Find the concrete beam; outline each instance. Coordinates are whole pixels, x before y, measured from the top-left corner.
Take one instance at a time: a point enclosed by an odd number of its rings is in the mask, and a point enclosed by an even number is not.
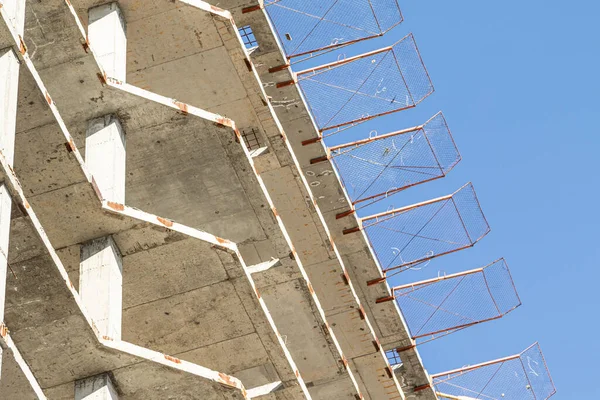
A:
[[[20,63],[12,48],[9,48],[0,50],[0,149],[8,164],[13,165],[14,154],[15,130],[16,126],[19,71]]]
[[[121,204],[125,204],[126,166],[126,149],[124,132],[119,120],[116,115],[107,115],[102,117],[89,121],[86,133],[86,141],[85,156],[86,164],[98,185],[104,199]]]
[[[98,329],[101,336],[117,340],[121,340],[122,304],[122,257],[111,235],[90,241],[81,247],[80,278],[79,284],[80,296],[84,305]]]
[[[118,400],[118,396],[116,391],[108,374],[102,374],[100,375],[80,380],[75,382],[75,400]]]
[[[126,78],[126,57],[127,49],[126,26],[124,17],[117,2],[113,2],[88,9],[88,37],[91,45],[98,58],[98,62],[108,77],[124,82]]]

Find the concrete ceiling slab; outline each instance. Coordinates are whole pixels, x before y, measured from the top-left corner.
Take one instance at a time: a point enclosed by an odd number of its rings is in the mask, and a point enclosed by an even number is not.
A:
[[[282,283],[276,286],[265,287],[261,290],[274,319],[286,319],[286,323],[279,327],[280,332],[286,339],[286,343],[293,353],[298,354],[295,358],[299,368],[303,373],[303,378],[308,382],[320,380],[332,375],[332,371],[341,371],[341,364],[335,357],[335,350],[332,345],[323,335],[323,327],[316,311],[306,310],[301,304],[310,304],[310,298],[307,294],[308,291],[304,289],[305,283],[300,280]],[[306,326],[310,326],[311,330],[307,333]]]
[[[332,315],[350,310],[356,310],[356,303],[352,295],[350,288],[345,279],[344,275],[340,273],[337,260],[328,260],[323,262],[311,265],[306,267],[307,272],[313,279],[312,280],[315,291],[324,294],[319,296],[322,306],[328,315]]]
[[[254,331],[252,324],[237,298],[230,282],[222,282],[159,300],[124,309],[123,324],[128,328],[122,333],[125,340],[151,348],[159,349],[170,354],[176,354],[195,348],[241,336],[248,335]]]
[[[150,362],[140,362],[139,357],[119,353],[114,350],[105,348],[96,338],[96,334],[88,323],[76,301],[75,292],[69,289],[69,282],[65,280],[51,255],[52,250],[44,246],[39,239],[40,231],[35,229],[36,235],[31,235],[32,228],[21,230],[33,211],[29,208],[26,216],[16,213],[12,236],[19,238],[15,243],[21,243],[23,236],[40,242],[33,247],[47,249],[44,253],[22,261],[11,263],[12,274],[7,283],[7,297],[6,320],[11,326],[12,334],[16,343],[23,348],[23,353],[42,387],[48,388],[66,383],[81,378],[110,370],[117,376],[116,369],[121,369],[118,373],[140,373],[132,369],[131,364],[145,368],[143,374],[152,376],[154,369],[158,368],[161,372],[155,373],[156,377],[165,380],[156,382],[174,393],[185,393],[185,382],[191,378],[174,377],[167,380],[166,376],[173,375],[171,371],[163,372],[164,366]],[[211,381],[207,381],[206,398],[236,398],[214,394],[224,390],[232,390]],[[202,384],[197,382],[198,376],[192,376],[196,382],[189,382],[188,386],[196,395],[203,392]],[[146,378],[143,382],[139,379],[133,393],[138,397],[140,384],[153,383]],[[121,388],[126,395],[129,389]],[[176,246],[182,241],[174,241]],[[176,373],[186,375],[181,370]],[[210,251],[210,245],[204,251]]]
[[[13,348],[10,348],[7,342],[8,337],[0,338],[0,345],[2,348],[2,370],[0,384],[0,398],[5,399],[12,399],[35,400],[39,399],[38,395],[32,386],[37,385],[34,381],[33,385],[24,372],[19,362],[20,354],[16,353]]]
[[[356,400],[356,397],[350,393],[354,389],[351,381],[344,379],[339,379],[314,385],[310,387],[310,394],[316,398],[348,400]]]
[[[9,20],[8,15],[6,10],[0,10],[0,49],[4,49],[6,48],[13,47],[17,52],[18,50],[15,45],[15,41],[12,33],[8,28],[7,24]]]

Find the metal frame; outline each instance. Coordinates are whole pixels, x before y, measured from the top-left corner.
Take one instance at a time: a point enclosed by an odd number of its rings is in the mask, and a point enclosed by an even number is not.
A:
[[[352,214],[357,210],[381,200],[389,196],[417,185],[445,177],[461,160],[461,156],[456,145],[442,112],[439,112],[423,124],[410,128],[396,131],[381,135],[375,135],[371,137],[327,148],[325,156],[320,157],[310,160],[311,165],[322,161],[331,160],[339,172],[341,183],[351,202],[351,210],[335,215],[338,219]],[[338,162],[336,162],[336,158],[347,155],[360,148],[364,148],[370,144],[383,140],[399,136],[410,134],[421,131],[426,141],[435,164],[432,168],[436,170],[439,174],[428,178],[399,186],[391,187],[382,192],[364,197],[359,196],[353,200],[349,194],[345,180]],[[438,118],[442,121],[446,129],[448,138],[453,147],[456,156],[452,163],[448,165],[442,165],[436,151],[436,146],[433,145],[427,131],[427,125]],[[384,168],[379,175],[374,178],[372,184],[389,168],[395,167],[392,163],[408,143],[406,143]],[[368,203],[356,208],[355,206],[361,203]]]
[[[411,338],[416,341],[420,339],[425,339],[415,344],[422,344],[469,327],[486,322],[499,319],[511,312],[520,306],[521,302],[509,269],[504,259],[501,258],[483,267],[408,284],[393,287],[391,296],[383,297],[376,300],[376,304],[396,300],[399,307],[403,313],[409,327],[409,331],[412,322],[405,309],[399,300],[403,297],[410,297],[414,293],[443,281],[454,280],[458,281],[438,307],[428,303],[426,297],[414,299],[413,300],[431,307],[435,310],[422,325],[419,331],[414,334],[411,333]],[[473,277],[481,274],[481,281],[486,289],[480,291],[486,293],[493,307],[489,307],[494,313],[467,323],[457,325],[449,326],[429,332],[421,332],[421,330],[433,317],[439,310],[459,316],[456,311],[450,310],[442,309],[443,304],[453,295],[459,286],[469,277]],[[500,264],[506,271],[506,275],[504,276],[506,287],[511,288],[514,293],[514,298],[515,304],[508,307],[504,304],[500,304],[491,287],[486,272]],[[475,298],[473,293],[472,301],[481,304],[486,299],[481,299]],[[399,353],[405,349],[395,349]],[[462,316],[467,319],[473,319],[470,317]],[[472,293],[478,292],[474,289]]]
[[[526,389],[530,391],[531,399],[536,400],[547,400],[557,392],[539,344],[536,342],[520,353],[515,355],[453,370],[441,373],[431,375],[432,384],[417,388],[414,391],[422,390],[432,386],[436,388],[436,394],[440,397],[453,400],[454,399],[465,400],[486,398],[491,399],[490,397],[481,394],[499,373],[503,364],[519,359],[519,363],[514,363],[521,367],[528,383]],[[438,385],[445,383],[479,369],[491,366],[498,365],[498,369],[489,378],[482,389],[473,389],[454,385],[465,391],[471,392],[473,397],[464,396],[453,394],[446,394],[439,390]],[[547,382],[551,389],[548,393],[541,393],[547,397],[539,398],[537,397],[534,383],[530,377],[530,373],[538,377],[542,374],[533,370],[528,363],[529,371],[526,367],[523,359],[529,351],[534,351],[539,352],[539,356],[542,362],[544,378],[547,378]],[[505,400],[517,400],[509,397]],[[506,378],[506,384],[511,383]]]
[[[286,57],[287,64],[278,68],[284,68],[292,64],[303,61],[350,45],[356,43],[382,36],[398,25],[403,22],[403,16],[397,0],[391,0],[399,17],[398,21],[387,27],[382,27],[379,15],[383,13],[376,10],[371,0],[363,0],[370,10],[377,25],[377,31],[369,31],[364,28],[326,19],[328,15],[336,5],[341,5],[339,0],[334,0],[330,7],[326,10],[324,15],[320,16],[310,14],[304,11],[298,10],[285,6],[286,0],[264,0],[263,5],[256,6],[243,9],[244,13],[250,12],[264,8],[272,25]],[[288,27],[279,23],[271,10],[276,7],[283,8],[293,13],[298,13],[310,18],[317,20],[315,24],[291,53],[287,52],[284,43],[290,40],[287,36],[291,34],[287,32],[283,34],[282,29]],[[330,43],[324,44],[319,47],[297,51],[315,31],[322,22],[331,23],[343,29],[348,28],[357,32],[364,32],[364,36],[353,39],[344,40],[343,38],[324,38]],[[368,12],[366,6],[364,12]],[[389,14],[388,10],[385,14]]]
[[[335,134],[366,121],[385,115],[416,107],[422,101],[434,91],[429,74],[424,64],[416,43],[412,34],[408,34],[393,45],[382,48],[355,56],[303,70],[294,74],[294,79],[275,84],[279,88],[291,85],[297,84],[303,95],[307,100],[308,107],[314,115],[313,105],[311,105],[311,97],[307,96],[306,89],[302,87],[302,81],[334,70],[341,67],[360,60],[385,53],[390,53],[397,68],[399,79],[406,90],[409,98],[403,105],[393,97],[391,104],[397,103],[398,107],[391,110],[376,112],[372,115],[364,115],[358,118],[352,117],[348,120],[330,125],[321,126],[317,121],[319,136],[316,138],[303,141],[302,144],[306,145],[317,142],[328,136]],[[414,48],[414,55],[418,61],[422,70],[426,85],[428,87],[427,91],[416,98],[413,93],[414,85],[411,83],[412,89],[408,84],[414,80],[407,80],[402,71],[402,58],[397,55],[395,51],[399,45],[410,43]],[[371,78],[371,74],[365,78],[360,87]],[[388,103],[388,99],[377,98]],[[338,112],[344,109],[348,103],[346,103]],[[352,96],[351,99],[358,93],[358,89]],[[347,74],[343,70],[340,74]],[[327,130],[330,133],[324,134]],[[375,68],[378,68],[378,63]]]
[[[466,233],[469,243],[461,245],[449,250],[442,251],[436,254],[426,255],[420,258],[404,262],[391,266],[382,266],[383,277],[369,281],[368,284],[371,285],[383,282],[386,278],[386,273],[390,271],[396,271],[401,272],[407,270],[427,261],[474,246],[480,240],[490,231],[489,225],[482,211],[478,200],[472,185],[470,182],[453,193],[445,196],[400,208],[387,211],[361,218],[357,218],[359,225],[353,228],[343,230],[344,235],[364,230],[380,223],[405,214],[409,211],[437,203],[452,201],[460,221]],[[475,203],[481,216],[481,221],[485,226],[484,232],[475,238],[470,237],[461,212],[455,202],[456,195],[466,189],[472,191]],[[375,255],[379,258],[372,240],[367,233],[366,237]],[[432,219],[431,219],[422,226],[421,230],[427,226]],[[413,235],[415,237],[418,233]]]

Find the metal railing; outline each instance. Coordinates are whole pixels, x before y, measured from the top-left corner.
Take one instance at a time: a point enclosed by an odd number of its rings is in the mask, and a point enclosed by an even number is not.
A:
[[[297,83],[304,96],[320,134],[319,138],[302,142],[309,144],[358,124],[374,118],[414,107],[433,92],[433,86],[411,33],[392,46],[304,70],[296,73],[296,80],[277,83],[278,88]]]
[[[471,400],[475,399],[488,400],[546,400],[555,394],[556,390],[539,344],[535,343],[519,354],[430,376],[439,398],[447,399]]]
[[[327,156],[311,160],[312,164],[329,158],[337,169],[341,178],[342,184],[352,204],[352,210],[339,216],[349,215],[356,210],[410,187],[444,177],[461,159],[460,155],[443,115],[440,111],[424,124],[414,127],[381,135],[371,134],[369,138],[327,148]]]
[[[344,230],[343,234],[349,234],[357,231],[364,230],[384,274],[390,271],[400,272],[417,267],[437,257],[471,247],[489,233],[490,229],[477,198],[472,184],[468,183],[452,194],[409,206],[387,211],[359,219],[359,226]],[[373,284],[380,282],[386,278],[379,278],[368,283]]]
[[[481,268],[471,270],[395,287],[392,288],[392,296],[378,299],[377,303],[395,300],[401,310],[409,329],[412,339],[421,344],[471,326],[500,318],[522,305],[507,264],[504,259],[499,259]]]

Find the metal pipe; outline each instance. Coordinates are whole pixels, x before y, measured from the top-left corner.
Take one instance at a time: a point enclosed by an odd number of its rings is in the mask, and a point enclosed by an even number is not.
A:
[[[374,219],[396,213],[406,212],[412,209],[446,200],[452,199],[453,194],[451,194],[422,202],[392,210],[379,213],[372,215],[367,217],[361,218],[361,221],[365,221]]]
[[[300,71],[295,74],[298,76],[314,72],[333,67],[335,67],[351,62],[355,61],[355,60],[364,58],[384,52],[393,50],[393,46],[388,46],[383,48],[348,58],[341,60],[325,64],[315,67]]]
[[[420,125],[414,127],[396,131],[388,133],[383,135],[371,137],[364,139],[348,143],[335,146],[329,147],[329,150],[332,151],[357,145],[356,146],[372,142],[377,140],[384,139],[390,137],[408,133],[417,131],[424,128],[424,125]]]
[[[487,366],[505,362],[520,358],[520,354],[502,358],[478,364],[472,366],[466,367],[461,368],[445,372],[431,375],[432,379],[438,378],[442,376],[450,375],[458,373],[462,373]]]
[[[391,290],[394,291],[400,290],[408,288],[420,286],[441,281],[454,278],[477,273],[484,271],[484,268],[479,268],[443,276],[425,280],[403,285],[397,286],[392,288]]]

